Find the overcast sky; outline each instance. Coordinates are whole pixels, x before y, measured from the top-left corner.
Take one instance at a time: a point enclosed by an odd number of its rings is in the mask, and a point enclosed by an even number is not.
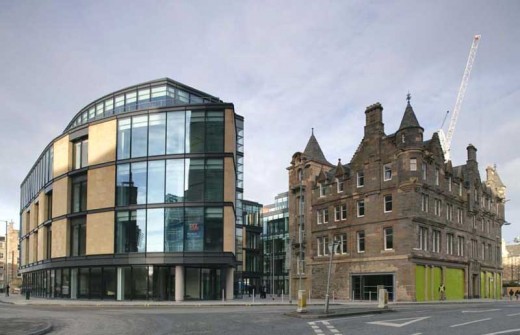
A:
[[[294,152],[304,150],[312,128],[329,162],[349,162],[362,137],[365,107],[379,101],[384,107],[383,116],[387,135],[398,128],[406,103],[406,93],[410,91],[415,112],[427,139],[440,127],[446,111],[453,109],[474,34],[483,34],[452,144],[453,166],[465,164],[467,144],[471,143],[477,147],[481,177],[485,180],[485,166],[496,164],[507,191],[506,219],[513,224],[502,229],[507,242],[520,235],[520,153],[520,114],[517,110],[520,104],[520,30],[518,26],[520,1],[183,1],[15,1],[0,0],[0,219],[19,221],[19,185],[48,143],[60,133],[79,110],[99,97],[125,87],[154,79],[168,77],[234,103],[237,113],[245,116],[245,198],[267,204],[288,187],[287,168]]]

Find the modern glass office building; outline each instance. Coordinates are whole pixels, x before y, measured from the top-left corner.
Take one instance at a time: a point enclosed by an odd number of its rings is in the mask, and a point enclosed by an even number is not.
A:
[[[21,267],[24,283],[36,296],[78,299],[108,299],[121,300],[144,299],[181,301],[187,299],[204,300],[233,298],[233,278],[236,265],[235,226],[243,191],[243,118],[235,113],[233,104],[169,79],[160,79],[116,91],[89,104],[74,117],[62,134],[49,143],[21,184]]]

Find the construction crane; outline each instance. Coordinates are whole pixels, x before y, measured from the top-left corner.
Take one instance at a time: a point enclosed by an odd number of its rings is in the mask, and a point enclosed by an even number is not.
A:
[[[453,135],[456,125],[458,117],[465,94],[468,83],[475,58],[477,50],[481,37],[481,35],[474,35],[473,42],[470,51],[466,66],[459,90],[454,108],[451,117],[448,130],[447,135],[445,135],[442,129],[442,125],[438,133],[441,144],[445,159],[445,161],[451,160],[450,154],[451,144]]]

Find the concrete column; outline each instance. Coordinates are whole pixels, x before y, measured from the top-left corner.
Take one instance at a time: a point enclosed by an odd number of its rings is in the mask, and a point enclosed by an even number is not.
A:
[[[183,301],[184,299],[185,292],[184,279],[184,266],[180,265],[176,265],[178,266],[175,266],[175,300],[178,301]]]
[[[123,268],[119,267],[117,269],[117,294],[116,299],[119,301],[124,300],[124,290],[125,292],[124,283],[125,283],[124,276],[124,272]]]
[[[226,288],[225,292],[226,296],[226,300],[233,300],[234,296],[234,268],[231,267],[227,269],[226,274]]]

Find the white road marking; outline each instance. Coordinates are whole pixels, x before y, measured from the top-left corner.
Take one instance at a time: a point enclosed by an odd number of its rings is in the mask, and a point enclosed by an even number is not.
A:
[[[480,322],[491,320],[493,318],[484,318],[486,319],[481,319],[468,322],[454,325],[449,326],[451,327],[457,327],[466,325]]]
[[[413,333],[415,334],[411,334],[414,335],[422,335],[422,333]]]
[[[520,315],[520,313],[517,313],[513,314],[509,314],[506,316],[515,316]]]
[[[486,335],[494,335],[510,333],[516,332],[520,331],[520,329],[509,329],[511,330],[506,330],[498,332],[483,334]]]
[[[488,309],[486,310],[474,310],[466,311],[462,311],[462,313],[482,313],[494,311],[498,311],[502,309]]]
[[[343,320],[348,319],[348,320],[352,319],[361,318],[369,318],[374,316],[376,314],[368,314],[370,315],[354,316],[350,317],[336,318],[332,320]],[[328,321],[332,321],[330,320],[325,320]]]
[[[429,317],[421,317],[417,318],[408,318],[398,319],[380,321],[368,322],[366,323],[371,324],[386,326],[397,327],[401,327],[426,319],[431,318]],[[400,321],[407,321],[405,322],[398,322]]]
[[[309,326],[311,326],[313,329],[316,335],[322,335],[326,333],[326,331],[327,331],[335,335],[341,335],[341,333],[333,326],[327,321],[316,321],[314,322],[308,322]],[[325,328],[326,326],[325,331],[320,328],[320,322]]]

